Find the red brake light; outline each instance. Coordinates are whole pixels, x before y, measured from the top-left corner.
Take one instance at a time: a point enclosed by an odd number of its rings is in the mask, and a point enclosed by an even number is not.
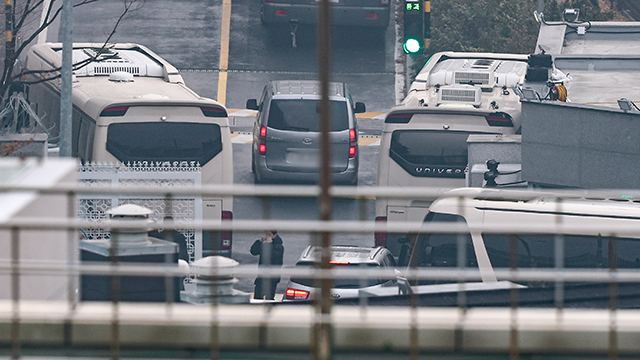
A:
[[[349,158],[354,158],[357,154],[357,134],[355,129],[350,129],[349,132],[350,145],[349,150]]]
[[[276,14],[279,15],[288,15],[288,11],[283,9],[278,9],[277,11],[276,9]]]
[[[366,15],[365,13],[365,18],[370,19],[376,19],[378,18],[378,14],[376,13],[367,13]]]
[[[205,117],[227,117],[227,113],[225,109],[218,107],[200,107],[200,108],[203,113]]]
[[[330,261],[330,264],[337,265],[348,265],[351,263],[347,261]]]
[[[110,107],[103,110],[102,111],[99,116],[104,117],[106,116],[111,117],[115,117],[124,116],[127,111],[129,107],[130,106],[116,106],[114,107]]]
[[[500,112],[501,113],[496,113],[485,116],[485,118],[489,126],[514,127],[513,122],[511,117],[509,114]]]
[[[258,137],[259,143],[258,147],[259,153],[259,155],[266,155],[266,139],[267,129],[264,125],[260,128],[259,139]]]
[[[285,295],[286,299],[293,300],[300,300],[307,299],[309,295],[309,292],[307,291],[288,288],[285,293]]]
[[[386,247],[387,245],[387,233],[385,232],[376,232],[375,235],[375,247],[379,246]],[[387,222],[387,217],[385,216],[379,216],[381,217],[376,217],[375,222],[378,223]]]
[[[223,230],[221,233],[221,249],[226,250],[228,250],[232,248],[232,231],[230,230]],[[234,218],[231,211],[222,211],[222,213],[221,217],[222,221],[230,221]]]
[[[409,123],[413,115],[412,113],[391,113],[393,114],[389,114],[385,120],[385,123]]]

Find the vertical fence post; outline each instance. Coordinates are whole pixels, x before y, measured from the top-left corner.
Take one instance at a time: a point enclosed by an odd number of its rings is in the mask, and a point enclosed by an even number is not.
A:
[[[15,227],[11,229],[11,276],[12,298],[12,310],[11,333],[11,359],[19,359],[21,351],[20,334],[20,268],[19,229]]]
[[[320,215],[321,221],[330,221],[332,204],[329,189],[331,185],[330,162],[331,157],[329,136],[330,126],[330,104],[328,94],[329,89],[330,71],[331,32],[330,21],[330,0],[321,0],[319,6],[319,33],[318,37],[319,53],[319,73],[321,90],[320,111],[321,151],[321,178]],[[314,337],[315,345],[315,356],[315,360],[330,360],[332,351],[331,346],[332,339],[330,318],[331,314],[331,295],[332,279],[324,276],[321,278],[321,289],[320,300],[316,310],[316,319],[321,320],[313,327],[317,329]],[[325,231],[321,233],[322,243],[322,251],[320,265],[325,276],[331,266],[330,259],[331,234]]]

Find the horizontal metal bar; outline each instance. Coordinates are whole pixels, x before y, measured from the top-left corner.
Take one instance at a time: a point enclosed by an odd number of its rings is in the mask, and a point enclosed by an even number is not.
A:
[[[149,231],[153,229],[181,229],[188,228],[196,230],[229,230],[243,232],[261,232],[268,228],[275,228],[281,232],[304,233],[319,233],[324,232],[354,234],[367,234],[377,232],[399,233],[403,234],[414,233],[426,234],[430,233],[449,234],[473,233],[518,234],[579,234],[587,232],[597,233],[604,237],[615,237],[636,235],[640,234],[640,227],[634,224],[613,224],[609,225],[595,224],[582,224],[578,225],[561,223],[545,224],[494,224],[478,226],[447,222],[386,222],[364,221],[276,220],[242,220],[222,221],[218,220],[202,221],[174,221],[166,219],[160,224],[153,224],[145,225]],[[121,229],[140,229],[140,224],[133,221],[111,220],[99,223],[76,219],[44,218],[14,218],[0,223],[0,230],[17,228],[33,230],[56,230],[99,229],[108,230]]]
[[[75,183],[63,183],[51,186],[39,185],[0,184],[0,192],[25,191],[52,194],[69,194],[86,195],[95,194],[148,195],[174,197],[187,196],[229,196],[252,197],[316,197],[320,195],[320,187],[315,185],[207,185],[195,186],[177,185],[165,188],[145,186],[91,186]],[[386,198],[409,199],[435,199],[441,197],[467,197],[461,193],[447,194],[448,188],[424,187],[332,186],[329,192],[332,197],[345,198]],[[619,199],[621,194],[625,194],[625,198],[640,199],[640,191],[636,189],[602,189],[600,190],[556,190],[552,191],[522,190],[511,190],[494,194],[490,192],[482,194],[483,198],[508,199],[532,199],[538,197],[563,198],[614,198]]]
[[[8,329],[17,317],[19,324],[20,343],[26,346],[59,346],[66,344],[65,351],[88,347],[109,347],[113,342],[111,335],[114,318],[118,318],[119,345],[132,349],[153,349],[157,351],[169,349],[210,350],[211,343],[212,319],[216,321],[217,338],[221,350],[265,351],[276,350],[304,350],[309,348],[316,313],[311,306],[283,305],[275,307],[219,305],[215,307],[186,304],[144,304],[122,303],[115,307],[109,303],[79,303],[72,310],[67,302],[40,302],[20,301],[15,308],[11,301],[0,301],[0,329]],[[519,309],[471,308],[464,311],[454,308],[367,307],[365,311],[355,311],[351,306],[336,306],[332,308],[331,322],[335,337],[335,350],[365,353],[406,353],[409,347],[409,328],[414,325],[419,340],[418,345],[423,353],[450,353],[507,355],[509,350],[509,330],[517,328],[520,354],[604,355],[608,354],[611,323],[615,322],[620,354],[640,354],[640,311],[626,310],[613,313],[609,310],[582,310],[568,309],[559,313],[556,309]],[[0,342],[9,343],[10,331],[0,331]],[[456,341],[461,336],[465,341]]]
[[[367,279],[395,279],[398,275],[411,279],[466,281],[481,281],[480,273],[477,269],[465,268],[430,268],[404,269],[399,273],[386,269],[347,267],[337,267],[330,270],[317,269],[310,267],[276,267],[249,265],[241,265],[234,267],[215,269],[192,269],[191,274],[199,274],[222,277],[234,276],[238,277],[271,276],[321,278],[346,279],[358,278]],[[120,263],[116,265],[97,262],[84,262],[80,264],[67,264],[63,262],[49,262],[22,260],[15,266],[21,275],[42,275],[63,276],[76,275],[174,277],[181,277],[187,274],[185,270],[175,265],[140,263]],[[552,268],[540,269],[520,268],[516,270],[504,268],[493,268],[498,280],[516,281],[575,282],[610,283],[640,283],[640,270],[632,269],[621,269],[613,271],[606,269],[560,269]],[[10,261],[4,259],[0,264],[0,275],[9,275],[14,268]]]

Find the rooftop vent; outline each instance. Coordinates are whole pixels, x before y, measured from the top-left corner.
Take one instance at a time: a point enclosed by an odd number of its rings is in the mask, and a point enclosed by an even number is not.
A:
[[[95,57],[96,59],[85,66],[74,71],[75,76],[110,76],[114,73],[128,73],[137,76],[160,77],[164,77],[164,71],[163,66],[159,64],[153,59],[146,54],[135,49],[109,49],[103,50],[91,48],[81,48],[73,50],[73,61],[76,62],[87,60]]]
[[[441,87],[438,93],[438,105],[442,104],[451,103],[463,103],[472,105],[476,107],[480,106],[482,99],[482,90],[478,87],[468,85],[464,86],[445,86]]]
[[[491,71],[476,71],[471,70],[467,71],[456,71],[454,74],[454,80],[456,84],[460,84],[479,85],[482,87],[493,87],[495,82],[494,77],[494,73]]]
[[[109,80],[115,82],[133,82],[134,80],[133,74],[129,72],[119,71],[118,71],[111,73],[109,76]]]

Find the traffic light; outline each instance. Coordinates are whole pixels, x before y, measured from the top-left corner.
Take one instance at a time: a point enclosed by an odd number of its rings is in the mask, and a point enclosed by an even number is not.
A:
[[[405,0],[404,13],[404,31],[403,48],[406,53],[411,54],[415,54],[420,52],[423,50],[424,42],[424,31],[423,14],[424,10],[423,5],[423,0]]]

